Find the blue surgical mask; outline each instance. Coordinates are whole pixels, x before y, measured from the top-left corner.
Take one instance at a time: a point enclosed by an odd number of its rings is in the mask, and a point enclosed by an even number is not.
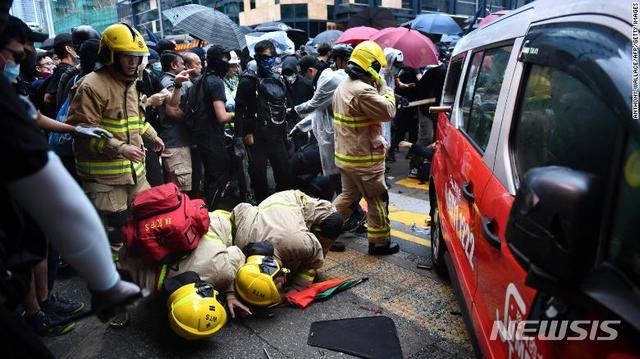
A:
[[[255,58],[257,64],[258,70],[258,74],[261,76],[268,76],[274,73],[272,69],[276,62],[276,57],[274,56],[256,55]]]
[[[157,75],[162,75],[163,73],[162,69],[162,65],[159,61],[152,64],[152,71]]]
[[[20,64],[16,64],[15,62],[5,60],[5,64],[4,67],[3,72],[5,76],[9,81],[11,83],[16,83],[18,77],[20,73]]]

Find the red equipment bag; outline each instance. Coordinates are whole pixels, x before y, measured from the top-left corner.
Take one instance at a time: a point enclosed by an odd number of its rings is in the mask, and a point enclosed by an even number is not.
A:
[[[132,202],[133,216],[123,228],[123,236],[124,244],[131,253],[153,262],[168,263],[173,263],[196,248],[201,238],[208,230],[210,221],[207,208],[202,199],[191,200],[186,194],[180,192],[175,184],[170,183],[154,187],[139,193]]]

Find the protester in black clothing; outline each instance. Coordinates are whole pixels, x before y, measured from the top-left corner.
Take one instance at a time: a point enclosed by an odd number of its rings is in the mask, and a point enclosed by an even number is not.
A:
[[[248,146],[249,158],[249,172],[256,199],[259,203],[268,196],[267,167],[267,160],[271,165],[276,184],[276,191],[291,189],[291,177],[286,146],[287,141],[286,124],[286,86],[281,76],[273,72],[276,59],[276,48],[270,40],[262,40],[255,45],[255,58],[257,65],[257,75],[244,75],[239,84],[236,97],[237,135],[244,135],[244,144]]]
[[[305,77],[300,75],[298,67],[298,59],[294,56],[290,56],[285,58],[282,64],[282,74],[286,81],[287,87],[287,95],[288,103],[287,120],[288,124],[287,133],[302,119],[296,112],[291,110],[294,107],[311,99],[314,93],[312,82]],[[293,138],[294,149],[297,150],[308,142],[308,136],[304,133],[298,133]]]
[[[67,33],[58,34],[54,39],[54,50],[60,61],[53,74],[46,88],[44,102],[48,104],[53,104],[54,112],[49,114],[44,114],[55,119],[57,112],[62,104],[60,101],[63,95],[58,94],[58,88],[62,75],[68,71],[72,70],[78,63],[77,51],[73,46],[71,34]]]
[[[152,65],[151,63],[143,71],[142,76],[137,85],[140,92],[148,99],[145,108],[145,120],[151,124],[153,128],[160,128],[158,107],[163,103],[167,95],[166,93],[162,93],[163,87],[160,80],[151,69]],[[150,142],[145,142],[146,154],[145,162],[146,172],[146,177],[151,187],[158,186],[164,184],[164,180],[162,168],[158,154],[154,151],[154,144]]]
[[[224,124],[233,121],[233,115],[226,112],[225,106],[226,98],[225,89],[222,77],[226,75],[229,67],[230,51],[218,45],[214,45],[207,50],[207,68],[201,79],[189,91],[188,101],[185,105],[186,117],[192,121],[191,128],[192,135],[200,154],[204,168],[204,186],[206,203],[211,210],[217,208],[219,200],[222,198],[231,178],[231,165],[230,155],[225,146],[225,139]]]
[[[447,71],[447,63],[443,62],[438,65],[427,70],[427,71],[420,79],[416,87],[416,92],[420,99],[429,98],[436,98],[435,104],[439,104],[440,103],[446,75]],[[428,110],[429,105],[419,107],[422,114],[429,117],[432,122],[433,128],[432,137],[426,142],[433,142],[435,138],[437,122],[437,114],[429,114]]]
[[[73,47],[78,51],[80,58],[80,66],[77,66],[61,74],[56,97],[57,108],[59,109],[65,101],[69,94],[69,90],[72,86],[73,80],[77,75],[83,74],[81,77],[94,70],[94,68],[97,58],[98,47],[94,45],[99,45],[100,35],[95,29],[88,25],[82,25],[72,29],[71,35]],[[85,49],[84,53],[94,55],[83,63],[83,57],[89,55],[83,55],[82,46],[87,40],[92,40],[91,48]]]
[[[409,107],[407,108],[401,107],[397,110],[394,122],[395,126],[395,133],[392,140],[391,148],[396,149],[400,141],[408,138],[409,142],[416,143],[418,132],[418,118],[417,107]],[[395,94],[401,97],[403,102],[410,102],[418,99],[416,90],[417,74],[415,69],[404,66],[400,72],[396,83]]]

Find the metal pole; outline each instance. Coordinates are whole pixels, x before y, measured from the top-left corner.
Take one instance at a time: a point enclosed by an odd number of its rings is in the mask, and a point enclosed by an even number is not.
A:
[[[44,3],[45,17],[47,25],[48,33],[50,37],[54,37],[55,35],[55,30],[52,19],[51,7],[50,0],[44,0]]]
[[[160,32],[161,38],[164,38],[164,31],[162,15],[162,0],[158,0],[157,3],[158,5],[157,10],[158,8],[159,22]]]

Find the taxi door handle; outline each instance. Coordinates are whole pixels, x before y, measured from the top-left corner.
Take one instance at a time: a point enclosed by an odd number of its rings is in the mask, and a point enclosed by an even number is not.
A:
[[[463,197],[471,203],[474,203],[475,199],[475,196],[472,189],[472,185],[471,182],[467,181],[465,182],[464,182],[462,187]]]
[[[493,232],[492,228],[492,224],[494,221],[485,216],[482,217],[483,236],[486,241],[493,247],[500,250],[501,244],[499,236]]]

